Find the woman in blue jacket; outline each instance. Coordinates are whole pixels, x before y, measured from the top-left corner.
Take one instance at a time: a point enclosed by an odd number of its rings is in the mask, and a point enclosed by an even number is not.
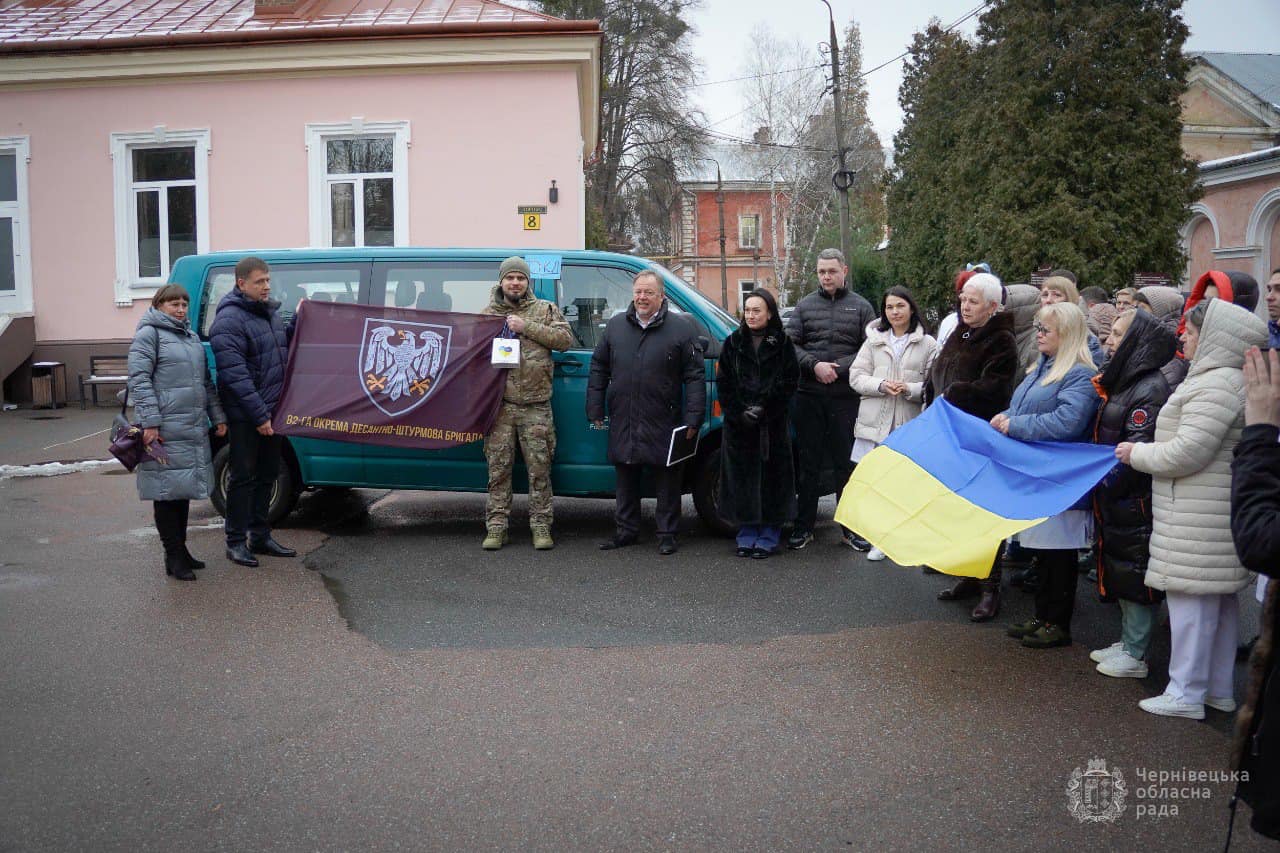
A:
[[[1088,347],[1088,333],[1083,312],[1076,304],[1064,303],[1043,305],[1034,325],[1040,358],[1013,394],[1009,409],[992,418],[991,425],[1009,437],[1025,441],[1088,441],[1099,400],[1092,383],[1096,369]],[[1032,649],[1069,645],[1077,572],[1077,549],[1088,547],[1092,538],[1091,517],[1083,502],[1019,534],[1019,541],[1025,548],[1037,552],[1042,570],[1033,619],[1010,626],[1008,633]]]

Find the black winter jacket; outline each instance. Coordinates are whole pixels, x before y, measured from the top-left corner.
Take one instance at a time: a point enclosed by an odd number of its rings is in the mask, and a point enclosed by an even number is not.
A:
[[[1258,424],[1246,427],[1235,450],[1232,467],[1231,528],[1237,553],[1245,567],[1271,577],[1260,621],[1260,635],[1254,648],[1245,700],[1237,716],[1233,767],[1249,772],[1249,781],[1240,783],[1236,794],[1252,807],[1252,827],[1257,833],[1280,840],[1280,678],[1276,670],[1280,658],[1274,646],[1280,635],[1280,532],[1280,437],[1274,425]]]
[[[761,524],[780,527],[793,516],[796,493],[788,405],[798,386],[799,368],[795,348],[777,320],[768,326],[757,350],[753,345],[751,332],[744,324],[725,341],[717,367],[717,391],[724,415],[720,476],[721,510],[728,519],[739,526]],[[764,416],[757,424],[744,419],[744,410],[757,405],[764,408]]]
[[[217,387],[228,421],[259,425],[270,420],[280,397],[284,382],[290,333],[277,313],[280,303],[274,300],[256,301],[247,297],[236,287],[219,302],[210,332],[210,342],[217,370]]]
[[[586,405],[588,420],[597,421],[609,418],[608,460],[614,464],[666,466],[672,433],[677,425],[699,428],[705,419],[706,385],[704,357],[697,343],[697,329],[690,320],[669,310],[669,303],[665,301],[647,328],[640,327],[633,303],[625,314],[612,316],[592,355]]]
[[[877,315],[867,299],[845,287],[840,287],[831,295],[820,287],[817,291],[804,297],[798,302],[788,320],[786,331],[795,346],[801,371],[800,392],[825,394],[842,397],[857,397],[849,382],[849,370],[866,338],[865,328]],[[832,384],[823,384],[814,376],[814,366],[819,362],[834,362],[837,366],[837,378]]]
[[[923,396],[926,407],[940,397],[967,413],[988,421],[1008,407],[1014,390],[1022,378],[1018,370],[1018,351],[1013,329],[1013,318],[1007,313],[998,313],[982,326],[973,330],[961,323],[949,337],[934,361],[923,390]]]
[[[1103,402],[1094,421],[1093,442],[1110,446],[1123,442],[1153,442],[1157,414],[1172,392],[1161,370],[1176,351],[1176,339],[1171,331],[1145,312],[1136,312],[1122,343],[1093,382]],[[1098,588],[1103,600],[1125,599],[1147,605],[1163,600],[1163,593],[1144,584],[1152,529],[1151,476],[1119,462],[1093,491],[1093,511],[1097,520]]]

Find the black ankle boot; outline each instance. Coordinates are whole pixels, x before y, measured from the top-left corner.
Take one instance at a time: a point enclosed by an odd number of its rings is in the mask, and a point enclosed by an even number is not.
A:
[[[194,570],[204,569],[207,566],[205,562],[195,558],[186,547],[184,542],[183,549],[183,555],[186,562],[189,567]]]
[[[165,566],[166,574],[179,580],[188,581],[196,581],[196,576],[186,561],[184,554],[180,551],[168,551],[165,557]]]

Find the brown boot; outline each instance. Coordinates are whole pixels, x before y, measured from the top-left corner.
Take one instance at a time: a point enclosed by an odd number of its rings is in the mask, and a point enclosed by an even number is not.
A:
[[[980,600],[971,613],[971,621],[978,622],[990,621],[998,614],[1000,606],[1000,584],[998,580],[988,580],[981,581],[981,596]]]
[[[957,579],[952,586],[939,592],[936,596],[938,600],[947,601],[960,600],[977,595],[980,589],[979,581],[975,578],[969,577],[962,577]]]

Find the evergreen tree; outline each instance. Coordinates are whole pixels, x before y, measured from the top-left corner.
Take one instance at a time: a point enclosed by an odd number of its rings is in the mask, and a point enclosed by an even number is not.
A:
[[[1184,262],[1177,235],[1197,194],[1194,166],[1181,151],[1180,98],[1189,64],[1181,51],[1188,32],[1178,13],[1182,0],[996,0],[981,19],[976,42],[965,61],[938,61],[926,50],[920,55],[935,61],[911,64],[899,99],[915,108],[904,125],[890,205],[893,269],[911,283],[944,296],[951,270],[966,261],[988,260],[1007,281],[1025,280],[1042,265],[1072,267],[1084,282],[1114,288],[1128,283],[1136,270],[1179,275]],[[962,57],[966,49],[956,45],[955,57]]]

